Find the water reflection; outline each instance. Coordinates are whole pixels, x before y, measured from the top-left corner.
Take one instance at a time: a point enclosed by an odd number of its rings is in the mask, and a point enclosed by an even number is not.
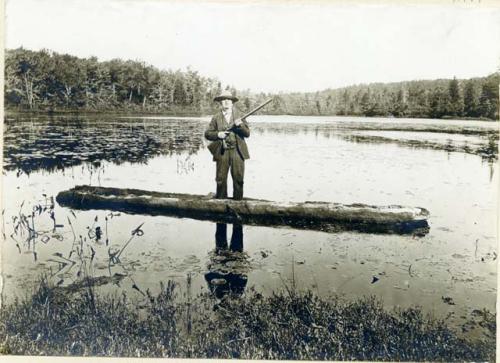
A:
[[[390,119],[382,119],[382,121],[375,122],[370,118],[357,118],[351,121],[341,120],[332,120],[320,123],[316,122],[306,122],[314,118],[308,117],[302,117],[300,121],[290,122],[285,121],[275,122],[261,122],[252,124],[252,131],[259,133],[270,132],[275,133],[296,134],[300,132],[326,135],[337,132],[366,131],[429,133],[459,135],[485,136],[498,134],[498,125],[494,122],[483,123],[476,121],[450,122],[434,119],[423,120],[415,119],[407,119],[405,124],[401,119],[392,122]]]
[[[40,170],[53,171],[86,163],[98,167],[102,161],[110,161],[117,164],[125,162],[144,163],[154,156],[185,152],[192,155],[203,147],[203,131],[206,126],[206,121],[201,119],[121,119],[114,115],[56,117],[48,116],[28,118],[17,115],[5,120],[4,135],[4,169],[27,173]],[[497,160],[498,128],[493,124],[487,127],[473,122],[466,126],[454,123],[437,121],[433,124],[419,124],[417,120],[412,124],[395,124],[391,122],[369,122],[364,119],[353,121],[333,121],[325,123],[308,122],[309,118],[305,117],[299,122],[252,122],[252,132],[259,134],[267,133],[289,135],[313,134],[328,139],[334,137],[350,142],[363,143],[396,143],[402,146],[460,152],[478,155],[488,160]],[[428,140],[429,135],[447,135],[445,140]],[[370,134],[370,132],[385,132],[383,136]],[[409,139],[402,138],[403,133],[411,133]],[[464,141],[465,134],[468,139]]]
[[[277,124],[263,123],[252,125],[253,132],[259,134],[296,135],[300,133],[306,134],[313,133],[316,137],[321,136],[328,139],[334,137],[348,142],[374,144],[396,144],[400,146],[414,148],[440,150],[448,152],[461,152],[480,156],[483,160],[494,162],[498,157],[498,146],[499,138],[498,129],[494,123],[492,127],[466,126],[441,122],[434,125],[421,125],[417,123],[396,125],[392,123],[383,123],[379,122],[371,123],[361,121],[359,122],[341,122],[321,124],[295,123],[281,123]],[[373,131],[381,134],[374,136]]]
[[[346,141],[358,143],[377,144],[395,144],[400,146],[409,147],[417,149],[427,149],[440,150],[448,152],[460,152],[479,156],[485,161],[493,162],[497,160],[498,156],[498,135],[489,135],[485,137],[478,138],[473,144],[466,141],[458,141],[450,138],[442,142],[434,141],[430,141],[423,139],[403,139],[372,135],[350,134],[340,134],[337,136]]]
[[[117,164],[125,162],[144,163],[153,156],[185,152],[192,154],[197,152],[203,145],[201,121],[192,120],[144,121],[139,122],[129,121],[116,121],[116,119],[46,118],[25,122],[18,120],[6,122],[4,132],[4,169],[9,170],[18,170],[18,175],[21,171],[28,174],[40,170],[52,171],[82,164],[89,163],[99,167],[101,161],[110,161]]]
[[[227,240],[227,224],[223,223],[217,223],[215,235],[215,250],[212,252],[208,266],[209,272],[205,274],[205,279],[211,292],[219,299],[227,295],[239,296],[243,294],[248,281],[247,274],[249,270],[248,256],[243,251],[243,226],[236,223],[232,225],[232,234],[229,246]]]

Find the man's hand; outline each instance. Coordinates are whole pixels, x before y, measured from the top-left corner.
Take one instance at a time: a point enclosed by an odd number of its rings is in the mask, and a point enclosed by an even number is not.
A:
[[[238,127],[243,123],[243,120],[239,118],[238,119],[234,121],[234,125]]]
[[[219,139],[225,139],[227,137],[228,133],[223,131],[219,131],[221,132],[217,132],[219,133],[217,134]]]

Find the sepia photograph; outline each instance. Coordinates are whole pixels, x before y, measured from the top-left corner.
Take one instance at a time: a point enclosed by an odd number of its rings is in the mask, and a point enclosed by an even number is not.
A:
[[[499,210],[500,2],[484,0],[425,1],[365,0],[3,0],[3,53],[2,124],[0,357],[81,357],[338,361],[496,361],[496,320]]]

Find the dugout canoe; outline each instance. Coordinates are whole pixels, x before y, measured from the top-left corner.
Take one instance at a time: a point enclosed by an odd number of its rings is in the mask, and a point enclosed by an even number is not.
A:
[[[228,199],[215,199],[211,196],[158,192],[133,189],[125,189],[91,186],[77,186],[69,190],[60,192],[55,199],[62,206],[85,210],[99,209],[146,215],[161,215],[212,221],[216,222],[271,226],[287,226],[295,228],[320,230],[327,232],[352,231],[371,233],[410,234],[422,235],[427,233],[429,229],[427,218],[429,214],[426,209],[418,207],[407,207],[394,205],[386,206],[376,206],[361,204],[345,204],[322,202],[277,202],[255,199],[246,199],[239,201]]]

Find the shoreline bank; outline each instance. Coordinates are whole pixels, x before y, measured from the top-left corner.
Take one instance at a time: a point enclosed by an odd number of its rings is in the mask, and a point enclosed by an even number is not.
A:
[[[283,291],[266,298],[254,290],[241,295],[230,293],[219,299],[208,293],[201,294],[183,303],[175,302],[176,286],[172,281],[161,285],[161,292],[154,297],[147,290],[145,294],[147,303],[139,310],[127,296],[98,296],[90,279],[84,281],[80,290],[71,292],[50,285],[42,278],[33,296],[10,306],[4,306],[0,314],[3,323],[0,327],[0,354],[167,357],[202,358],[361,360],[413,360],[418,361],[495,360],[496,315],[487,311],[478,312],[476,321],[471,321],[469,325],[482,327],[484,334],[475,338],[462,336],[448,327],[445,321],[424,315],[418,307],[387,311],[379,300],[369,296],[348,302],[334,296],[328,299],[316,297],[312,292],[298,293],[291,287],[285,286]]]

